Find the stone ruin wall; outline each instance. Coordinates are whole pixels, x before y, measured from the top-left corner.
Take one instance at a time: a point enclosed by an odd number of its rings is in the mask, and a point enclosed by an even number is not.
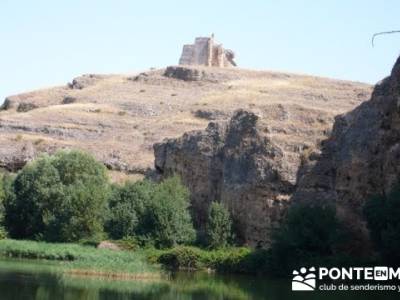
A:
[[[220,67],[228,67],[237,65],[233,61],[233,57],[228,58],[226,53],[234,53],[229,50],[225,50],[221,44],[214,44],[214,37],[197,37],[194,44],[190,44],[184,45],[181,56],[179,62],[180,65],[198,65]]]
[[[179,62],[180,65],[190,65],[194,64],[193,57],[194,59],[194,45],[184,45],[183,48],[181,56]]]

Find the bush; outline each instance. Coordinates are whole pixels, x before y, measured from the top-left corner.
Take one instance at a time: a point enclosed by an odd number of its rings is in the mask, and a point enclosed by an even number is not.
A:
[[[158,262],[169,268],[174,269],[198,269],[203,266],[202,257],[202,251],[198,248],[183,246],[179,246],[163,253],[158,257]]]
[[[142,235],[151,237],[157,247],[171,247],[180,244],[185,244],[193,242],[195,237],[195,233],[190,214],[188,209],[189,205],[189,192],[182,184],[178,177],[170,177],[155,187],[154,194],[141,225],[140,231]]]
[[[209,265],[214,269],[222,273],[239,273],[252,274],[265,273],[266,269],[264,266],[266,261],[268,257],[265,250],[253,250],[243,247],[238,248],[229,248],[222,250],[215,251],[211,251],[209,255]],[[262,253],[264,255],[259,255]]]
[[[275,234],[273,238],[271,253],[271,264],[272,272],[278,274],[284,274],[301,265],[313,264],[318,261],[331,257],[335,254],[335,250],[339,247],[340,243],[345,243],[345,236],[336,216],[336,209],[332,206],[310,206],[297,204],[291,207],[286,220]]]
[[[377,196],[367,200],[363,210],[366,217],[368,228],[370,231],[371,238],[375,246],[385,263],[392,265],[396,265],[400,264],[400,255],[399,251],[400,245],[400,187],[396,187],[388,196]]]
[[[209,268],[218,272],[225,273],[262,274],[267,273],[268,269],[269,256],[267,250],[253,250],[244,247],[234,248],[226,248],[222,250],[204,250],[200,248],[185,246],[180,246],[166,250],[147,250],[150,261],[160,263],[167,268],[172,269],[200,269]]]
[[[113,186],[109,205],[110,209],[109,217],[105,227],[109,235],[114,239],[131,238],[143,245],[150,246],[155,246],[159,248],[171,247],[180,244],[189,243],[194,240],[195,234],[188,209],[189,203],[189,195],[188,191],[182,184],[178,177],[172,177],[156,185],[147,181],[137,182],[136,183],[128,182],[121,186]]]
[[[229,243],[232,237],[232,222],[228,210],[221,204],[217,202],[213,202],[210,206],[208,216],[208,220],[206,230],[207,243],[210,248],[222,248],[228,246]]]
[[[12,184],[15,196],[7,197],[5,203],[6,217],[5,222],[11,236],[17,238],[36,239],[50,241],[75,241],[101,234],[105,215],[109,187],[105,167],[88,154],[78,151],[61,151],[52,156],[44,156],[25,166],[17,176]]]
[[[133,237],[142,234],[146,234],[146,213],[154,193],[155,185],[147,181],[143,181],[139,182],[126,182],[123,186],[113,185],[109,203],[110,215],[105,227],[107,233],[114,239],[120,239],[128,237]]]

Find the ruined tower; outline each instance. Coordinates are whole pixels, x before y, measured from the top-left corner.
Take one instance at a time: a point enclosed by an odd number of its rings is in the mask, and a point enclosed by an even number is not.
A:
[[[222,44],[216,44],[214,40],[214,36],[212,33],[211,37],[196,37],[194,44],[188,44],[184,45],[181,56],[179,62],[180,65],[200,65],[212,67],[229,67],[236,66],[234,59],[235,56],[233,51],[228,49],[224,49]]]

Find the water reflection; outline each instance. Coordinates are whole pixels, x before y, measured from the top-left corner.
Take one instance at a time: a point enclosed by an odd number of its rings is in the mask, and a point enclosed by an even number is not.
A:
[[[239,276],[224,276],[202,273],[178,273],[168,278],[156,281],[131,281],[111,280],[87,277],[76,277],[62,274],[50,265],[29,262],[9,261],[2,261],[0,265],[0,299],[9,300],[19,299],[34,300],[102,300],[106,299],[119,300],[137,299],[154,300],[226,300],[265,299],[269,300],[288,299],[336,299],[340,296],[341,300],[352,299],[397,299],[398,294],[373,293],[369,294],[343,292],[339,293],[299,292],[290,292],[290,280],[273,280],[259,277]]]

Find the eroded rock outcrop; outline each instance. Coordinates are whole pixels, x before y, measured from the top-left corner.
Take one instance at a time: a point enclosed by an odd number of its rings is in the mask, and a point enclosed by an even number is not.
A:
[[[204,224],[210,202],[216,200],[221,201],[229,208],[238,227],[239,238],[245,243],[255,246],[264,246],[269,242],[268,233],[277,226],[287,206],[287,200],[292,192],[295,183],[290,180],[289,169],[282,149],[268,138],[264,128],[258,124],[258,118],[254,113],[238,110],[227,124],[210,123],[206,130],[189,133],[178,139],[172,139],[154,146],[155,152],[155,167],[163,176],[167,176],[178,173],[191,191],[193,212],[196,225],[201,228]]]
[[[103,75],[93,74],[84,74],[84,75],[74,78],[71,83],[68,84],[68,86],[72,89],[76,89],[80,90],[93,85],[107,77],[108,76]]]
[[[399,182],[400,174],[400,57],[396,63],[389,77],[376,85],[370,101],[365,102],[350,112],[336,117],[331,137],[325,141],[321,151],[313,153],[312,158],[301,170],[304,175],[300,177],[297,190],[293,197],[293,201],[319,201],[335,203],[337,207],[339,215],[353,235],[353,242],[350,250],[358,253],[369,251],[369,239],[362,211],[365,201],[373,195],[385,195]]]
[[[13,145],[9,144],[0,146],[0,157],[4,157],[4,159],[0,161],[0,167],[7,170],[11,172],[16,172],[21,169],[24,165],[38,156],[37,152],[31,142],[20,140],[16,140]]]

